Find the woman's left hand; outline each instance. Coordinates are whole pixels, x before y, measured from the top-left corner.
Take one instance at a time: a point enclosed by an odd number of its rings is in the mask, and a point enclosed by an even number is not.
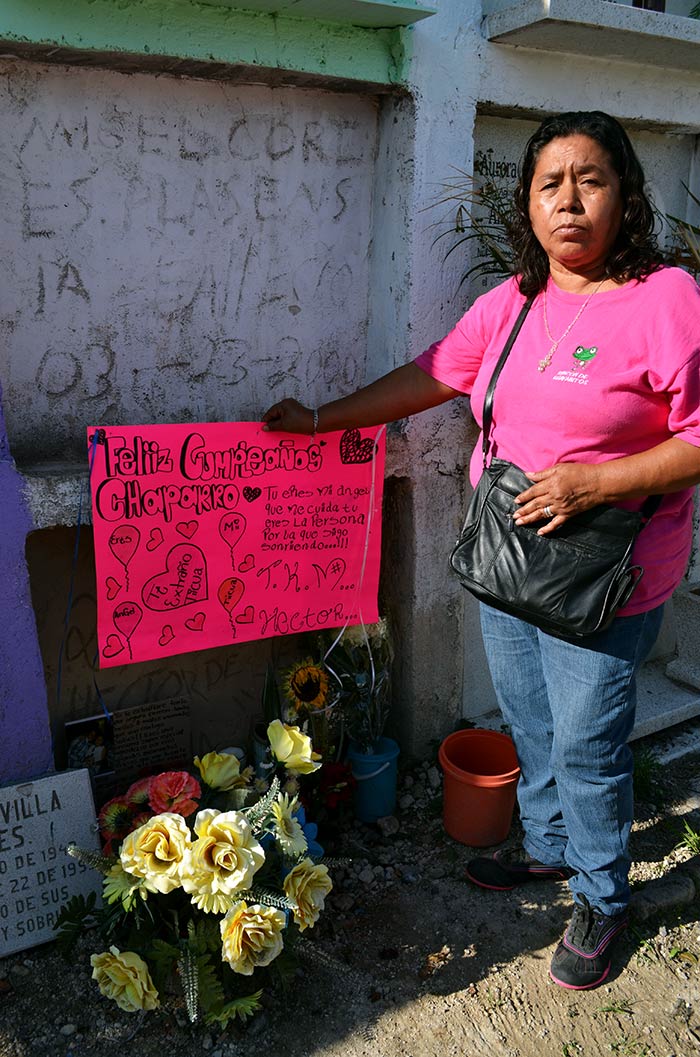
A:
[[[599,466],[592,464],[562,463],[538,472],[527,472],[526,476],[534,482],[533,486],[516,497],[515,524],[532,524],[546,519],[547,523],[538,530],[538,534],[543,535],[553,532],[573,515],[578,514],[603,502],[599,487]]]

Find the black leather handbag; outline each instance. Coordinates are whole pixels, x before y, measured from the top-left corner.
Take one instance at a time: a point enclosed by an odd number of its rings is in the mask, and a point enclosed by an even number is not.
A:
[[[511,614],[557,637],[578,640],[604,630],[630,597],[644,570],[630,561],[634,540],[660,504],[662,496],[649,496],[638,513],[602,505],[568,519],[557,531],[543,537],[536,534],[542,522],[515,526],[512,516],[516,509],[515,497],[533,484],[515,464],[494,457],[487,466],[495,385],[533,300],[526,301],[508,339],[486,391],[483,419],[483,474],[471,498],[461,535],[451,554],[450,564],[467,590],[488,605]]]

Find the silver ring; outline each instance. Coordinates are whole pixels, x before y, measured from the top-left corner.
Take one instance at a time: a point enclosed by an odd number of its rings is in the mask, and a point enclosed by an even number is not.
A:
[[[551,518],[554,516],[550,506],[546,505],[543,509],[543,511],[546,517]]]

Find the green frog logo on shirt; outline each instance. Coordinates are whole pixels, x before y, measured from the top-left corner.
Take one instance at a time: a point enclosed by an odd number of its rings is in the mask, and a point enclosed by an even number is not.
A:
[[[597,346],[586,347],[579,345],[572,354],[574,359],[585,369],[590,362],[595,358],[598,350]]]

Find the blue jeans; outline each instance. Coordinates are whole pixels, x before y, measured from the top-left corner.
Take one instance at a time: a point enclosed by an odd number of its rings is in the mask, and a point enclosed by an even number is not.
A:
[[[498,701],[515,743],[521,769],[518,796],[526,852],[547,865],[567,865],[576,872],[569,885],[574,895],[584,895],[592,905],[608,915],[623,911],[629,899],[629,866],[628,841],[633,816],[632,753],[627,743],[633,727],[636,703],[635,675],[658,635],[664,606],[636,616],[616,618],[608,630],[586,640],[586,646],[557,639],[516,618],[482,604],[481,615],[484,644]]]

